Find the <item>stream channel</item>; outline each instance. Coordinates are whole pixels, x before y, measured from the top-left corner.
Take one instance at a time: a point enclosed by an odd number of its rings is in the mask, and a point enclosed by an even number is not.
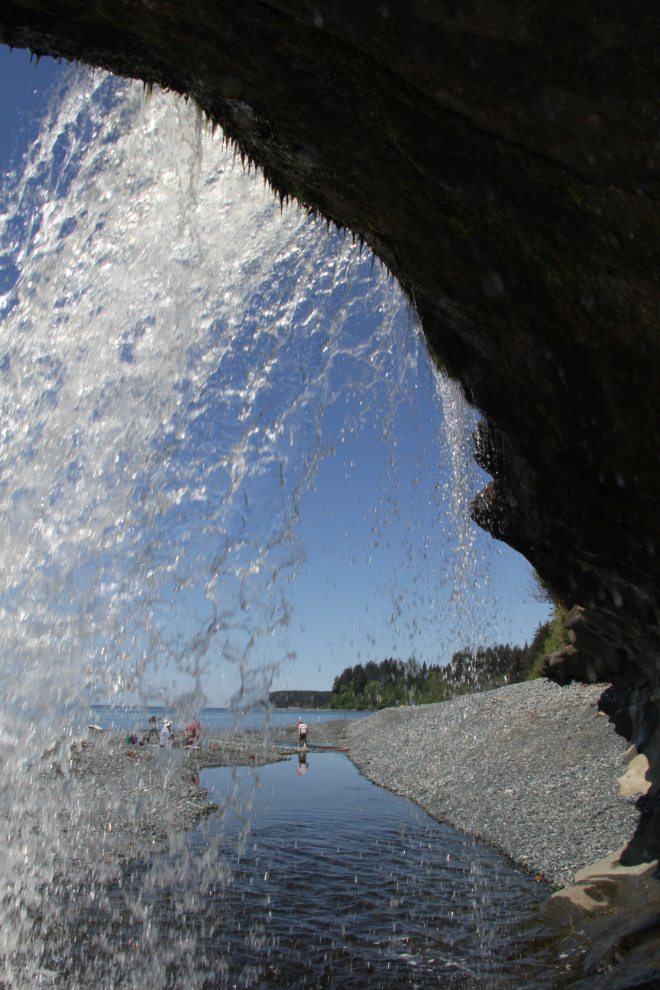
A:
[[[221,811],[189,837],[189,849],[202,859],[210,838],[229,867],[226,883],[208,893],[203,935],[197,943],[198,962],[207,961],[215,970],[214,986],[353,987],[517,988],[549,986],[557,975],[557,962],[537,913],[547,889],[495,853],[449,827],[432,820],[414,804],[366,781],[343,753],[312,753],[258,769],[224,768],[202,771],[200,781]],[[172,911],[164,911],[162,922],[171,927]]]
[[[344,753],[312,749],[289,760],[257,768],[226,767],[203,770],[198,779],[219,811],[184,839],[188,879],[183,890],[174,885],[154,898],[135,892],[152,913],[155,937],[169,978],[176,983],[182,962],[210,987],[434,987],[466,990],[557,986],[558,965],[551,932],[539,921],[539,909],[549,890],[494,851],[430,817],[410,801],[373,784],[360,774]],[[295,723],[300,716],[311,725],[331,718],[364,718],[369,712],[275,709],[268,716],[271,728]],[[137,712],[93,705],[92,713],[104,728],[132,727]],[[204,731],[227,730],[234,718],[229,709],[207,709],[200,714]],[[138,946],[143,936],[140,925],[115,932],[123,950]],[[243,716],[243,729],[263,730],[264,711]],[[211,850],[214,865],[211,885],[205,877]],[[138,869],[129,880],[129,887],[141,876]],[[124,885],[122,900],[131,897]]]
[[[539,909],[550,890],[495,851],[433,819],[410,801],[366,780],[343,752],[313,748],[283,761],[259,767],[224,767],[201,770],[198,781],[218,810],[190,833],[170,832],[168,849],[147,862],[127,861],[118,881],[107,885],[102,898],[78,891],[76,966],[84,988],[89,985],[91,957],[100,987],[141,985],[150,970],[160,986],[219,988],[317,987],[360,988],[429,987],[456,990],[512,990],[561,987],[563,967],[554,932],[542,923]],[[364,718],[369,712],[271,710],[270,728],[294,724],[300,716],[312,726],[331,718]],[[106,729],[132,727],[146,713],[94,705],[93,716]],[[207,709],[200,714],[204,732],[227,731],[234,716],[228,709]],[[254,731],[265,730],[264,711],[244,715],[242,727]],[[55,957],[47,964],[61,970]],[[172,770],[181,761],[173,753]]]

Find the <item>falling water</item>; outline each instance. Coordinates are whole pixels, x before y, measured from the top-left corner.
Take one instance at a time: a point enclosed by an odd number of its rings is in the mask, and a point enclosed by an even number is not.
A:
[[[0,610],[3,624],[0,747],[6,838],[2,863],[2,954],[6,981],[29,985],[47,957],[72,985],[91,985],[94,959],[82,960],[80,947],[95,910],[112,917],[125,884],[124,907],[143,923],[139,959],[115,952],[102,985],[152,986],[168,973],[162,935],[148,918],[148,904],[194,877],[199,897],[229,876],[217,842],[191,865],[192,852],[172,839],[171,855],[143,859],[127,885],[124,864],[109,854],[96,822],[106,807],[69,774],[71,751],[90,705],[100,697],[145,703],[156,682],[172,711],[187,712],[203,704],[205,674],[223,670],[241,712],[262,701],[287,650],[288,590],[304,555],[296,530],[302,500],[331,444],[322,431],[325,411],[347,387],[369,397],[364,409],[380,410],[384,433],[420,353],[414,321],[396,288],[345,237],[327,234],[301,211],[282,210],[258,176],[248,181],[230,149],[208,131],[195,104],[156,92],[145,101],[142,88],[107,76],[71,73],[64,97],[51,108],[0,219],[0,248],[14,283],[0,300],[2,401]],[[454,386],[439,379],[452,462],[454,587],[466,584],[474,562],[465,508],[474,482],[464,473],[471,418]],[[191,986],[197,972],[192,939],[181,951],[180,980]],[[464,602],[457,590],[452,607],[459,613]]]
[[[476,530],[470,516],[471,503],[482,484],[483,473],[479,469],[473,457],[473,435],[478,419],[476,411],[467,404],[460,385],[439,372],[434,375],[437,390],[442,404],[445,447],[449,454],[450,466],[444,492],[444,519],[453,559],[453,580],[449,601],[451,608],[443,611],[443,622],[456,632],[465,634],[465,616],[471,616],[471,592],[481,583],[488,588],[490,570],[488,549],[478,552]]]
[[[399,297],[381,280],[372,284],[350,241],[325,243],[304,215],[281,211],[260,182],[246,183],[229,150],[206,133],[195,106],[159,95],[145,104],[140,87],[82,77],[73,85],[55,121],[44,129],[4,221],[3,238],[23,275],[6,302],[3,342],[3,604],[14,673],[20,679],[6,717],[19,710],[19,695],[48,702],[43,719],[31,712],[32,723],[50,722],[50,706],[72,696],[85,706],[91,697],[138,692],[148,667],[173,662],[196,691],[210,644],[247,677],[246,662],[256,643],[288,620],[281,591],[296,570],[298,550],[292,530],[301,497],[324,453],[320,421],[347,371],[363,389],[405,373]],[[355,325],[374,320],[378,320],[360,342]]]

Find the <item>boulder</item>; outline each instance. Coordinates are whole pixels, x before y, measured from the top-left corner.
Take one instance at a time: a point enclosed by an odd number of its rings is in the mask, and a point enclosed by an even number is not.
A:
[[[560,651],[545,656],[539,661],[538,670],[540,676],[548,678],[562,685],[568,684],[572,681],[577,681],[583,683],[595,683],[598,679],[594,666],[590,659],[581,655],[574,646],[570,645]]]
[[[623,858],[625,850],[620,851],[576,873],[573,885],[555,892],[544,905],[543,913],[546,921],[580,931],[590,947],[582,962],[584,978],[575,985],[582,990],[630,990],[634,987],[647,990],[660,985],[660,884],[657,879],[658,859],[639,861],[632,865],[625,865]]]

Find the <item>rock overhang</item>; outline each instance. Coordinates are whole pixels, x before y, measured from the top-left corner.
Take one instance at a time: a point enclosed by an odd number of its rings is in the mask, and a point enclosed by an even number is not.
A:
[[[418,309],[432,357],[455,379],[485,417],[476,452],[494,480],[472,509],[478,523],[526,555],[562,601],[587,608],[591,619],[584,646],[597,670],[622,686],[654,690],[660,682],[658,471],[660,264],[658,195],[660,191],[660,101],[656,94],[660,28],[650,3],[540,3],[475,0],[469,5],[430,0],[397,3],[213,0],[113,4],[108,0],[6,0],[0,13],[0,38],[7,43],[83,62],[191,95],[279,191],[358,235],[392,271]]]

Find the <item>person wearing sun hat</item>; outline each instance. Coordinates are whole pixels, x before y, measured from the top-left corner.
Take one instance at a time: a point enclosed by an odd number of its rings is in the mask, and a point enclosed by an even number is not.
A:
[[[160,742],[160,746],[163,747],[169,746],[172,742],[173,736],[171,729],[172,722],[168,719],[164,719],[162,728],[159,735]]]

